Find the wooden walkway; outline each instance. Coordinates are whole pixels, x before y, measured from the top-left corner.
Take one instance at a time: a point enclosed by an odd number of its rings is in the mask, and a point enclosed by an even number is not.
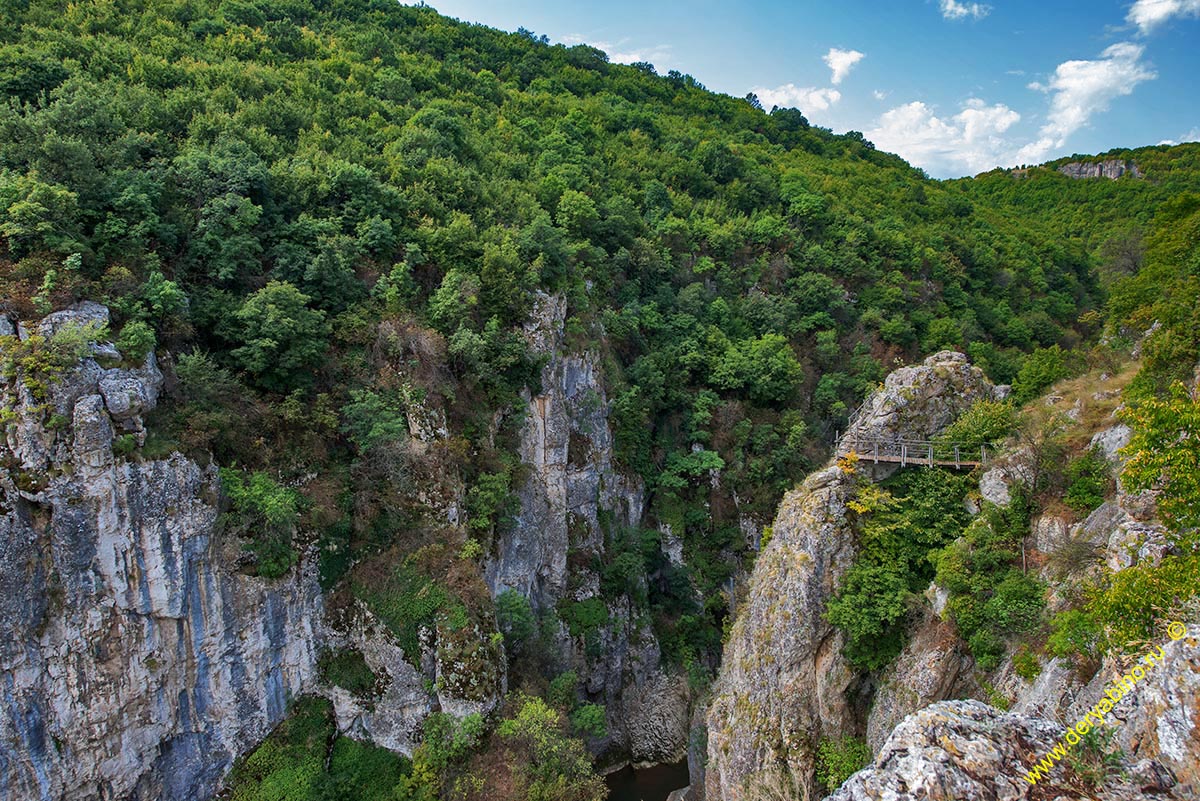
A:
[[[842,456],[852,453],[856,454],[860,462],[899,464],[900,466],[951,467],[958,469],[970,469],[988,464],[991,456],[986,445],[977,449],[964,447],[958,444],[915,440],[885,440],[846,435],[838,438],[837,455]]]

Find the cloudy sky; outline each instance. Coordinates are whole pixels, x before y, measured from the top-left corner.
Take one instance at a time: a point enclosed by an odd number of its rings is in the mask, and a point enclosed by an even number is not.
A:
[[[1200,140],[1200,0],[992,0],[988,3],[953,0],[770,0],[667,2],[663,0],[608,0],[604,2],[566,2],[562,0],[431,0],[443,14],[508,30],[523,27],[565,44],[585,42],[605,50],[613,62],[650,61],[663,73],[673,68],[692,75],[710,89],[741,97],[753,90],[767,110],[774,105],[799,107],[811,121],[837,131],[860,130],[881,149],[895,152],[936,177],[968,176],[995,167],[1041,162],[1058,156],[1159,143]]]

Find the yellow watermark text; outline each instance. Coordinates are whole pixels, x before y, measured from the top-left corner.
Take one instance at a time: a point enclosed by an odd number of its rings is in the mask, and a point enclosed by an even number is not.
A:
[[[1147,653],[1122,676],[1107,687],[1104,697],[1067,731],[1065,735],[1046,755],[1037,762],[1025,776],[1026,781],[1031,785],[1048,776],[1058,762],[1066,758],[1084,735],[1104,724],[1107,716],[1120,700],[1133,692],[1137,684],[1146,678],[1152,670],[1160,665],[1165,655],[1164,649],[1160,646]],[[1173,640],[1181,640],[1187,633],[1187,627],[1181,622],[1171,622],[1167,628],[1167,634]]]

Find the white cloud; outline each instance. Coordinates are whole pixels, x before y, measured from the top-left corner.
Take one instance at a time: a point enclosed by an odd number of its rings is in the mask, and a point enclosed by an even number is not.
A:
[[[1156,78],[1156,74],[1139,61],[1144,49],[1136,44],[1125,42],[1109,46],[1097,60],[1074,60],[1061,63],[1046,84],[1036,82],[1029,84],[1029,88],[1052,94],[1047,120],[1039,132],[1038,139],[1022,148],[1015,156],[1019,162],[1034,162],[1044,160],[1051,151],[1062,146],[1072,134],[1084,126],[1094,114],[1106,111],[1113,99],[1130,94],[1139,83]]]
[[[835,85],[839,84],[856,64],[864,58],[864,54],[856,50],[844,50],[837,48],[831,48],[823,60],[832,72],[831,82]]]
[[[947,118],[937,116],[934,109],[922,102],[917,101],[896,107],[881,115],[874,130],[867,132],[866,136],[881,149],[897,153],[913,164],[926,169],[936,176],[961,175],[965,173],[976,173],[1005,163],[1010,147],[1001,135],[1021,120],[1020,114],[1003,104],[989,105],[979,98],[972,98],[966,102],[959,113]]]
[[[987,5],[973,2],[969,3],[961,3],[956,0],[941,0],[940,5],[943,18],[950,20],[959,20],[969,17],[976,19],[981,19],[990,13],[991,7]]]
[[[773,106],[798,108],[807,114],[813,111],[826,111],[841,100],[841,92],[833,88],[797,87],[793,82],[772,89],[757,87],[752,90],[759,99],[764,109],[770,110]]]
[[[1200,125],[1182,136],[1181,139],[1182,142],[1200,142]]]
[[[563,37],[563,43],[569,46],[584,44],[594,47],[605,52],[613,63],[629,64],[643,62],[649,63],[660,66],[673,61],[673,56],[671,45],[658,45],[646,48],[627,48],[628,39],[614,44],[601,40],[589,40],[578,34],[571,34]]]
[[[872,92],[875,99],[881,101],[887,98],[890,93],[886,91],[876,89]]]
[[[1189,17],[1200,17],[1200,0],[1136,0],[1129,10],[1126,18],[1127,22],[1136,25],[1143,34],[1147,34],[1157,27],[1176,16]]]

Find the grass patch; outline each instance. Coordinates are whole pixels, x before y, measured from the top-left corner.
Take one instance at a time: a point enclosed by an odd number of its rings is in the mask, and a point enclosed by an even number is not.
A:
[[[322,682],[343,688],[361,698],[366,698],[374,693],[378,680],[377,676],[367,664],[363,655],[359,650],[350,648],[325,651],[319,659],[318,666]]]

